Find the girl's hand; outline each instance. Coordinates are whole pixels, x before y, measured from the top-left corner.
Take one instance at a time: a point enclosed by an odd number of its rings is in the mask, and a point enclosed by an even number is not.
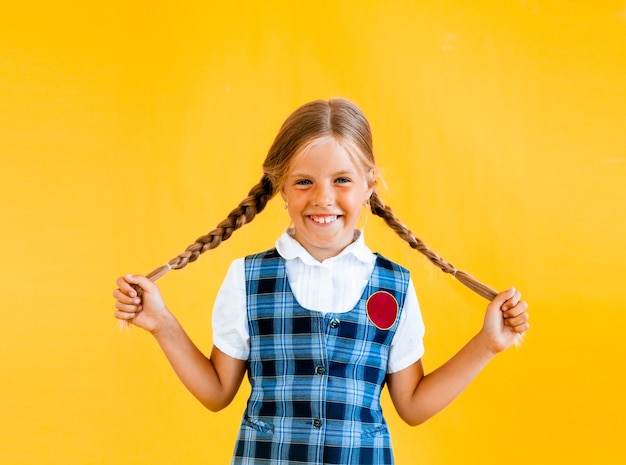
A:
[[[139,327],[151,332],[155,332],[163,321],[169,314],[169,312],[164,303],[157,286],[146,277],[139,275],[126,275],[117,279],[116,283],[119,287],[113,292],[113,296],[116,300],[115,306],[117,310],[114,315],[118,319],[122,321],[128,321]],[[140,298],[132,285],[138,286],[144,291]]]
[[[513,287],[498,294],[487,307],[482,333],[486,338],[491,350],[495,353],[505,350],[518,341],[529,328],[528,317],[526,310],[528,306],[526,302],[521,300],[521,293]]]

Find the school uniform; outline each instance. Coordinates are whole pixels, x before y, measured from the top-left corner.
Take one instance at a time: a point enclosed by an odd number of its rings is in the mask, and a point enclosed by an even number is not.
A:
[[[236,443],[233,464],[393,464],[390,435],[380,407],[380,395],[387,374],[407,367],[423,356],[423,326],[414,290],[407,270],[377,254],[372,254],[364,244],[362,235],[357,231],[355,242],[338,255],[319,264],[287,232],[277,241],[276,248],[233,263],[216,301],[214,317],[214,345],[227,354],[248,361],[248,376],[252,389]],[[330,286],[323,286],[324,276],[330,274]],[[325,311],[318,310],[321,301]],[[301,281],[304,273],[309,281]]]

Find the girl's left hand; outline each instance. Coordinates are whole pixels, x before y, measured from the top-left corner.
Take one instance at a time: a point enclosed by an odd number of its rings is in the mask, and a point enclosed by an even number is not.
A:
[[[525,301],[521,300],[521,293],[512,287],[497,295],[487,307],[482,332],[490,345],[494,353],[500,352],[508,348],[515,343],[529,328],[527,309],[528,305]]]

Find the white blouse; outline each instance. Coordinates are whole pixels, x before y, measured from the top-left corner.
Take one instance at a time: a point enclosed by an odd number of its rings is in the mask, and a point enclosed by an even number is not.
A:
[[[310,311],[344,313],[354,308],[367,284],[374,267],[376,257],[365,244],[363,234],[357,230],[355,234],[355,241],[347,247],[339,254],[320,263],[309,254],[292,236],[292,230],[286,230],[276,242],[277,251],[286,261],[286,273],[295,298],[301,306]],[[213,342],[216,347],[229,356],[242,360],[247,360],[250,349],[246,305],[246,295],[244,258],[233,261],[217,295],[213,311]],[[423,336],[425,330],[414,286],[410,280],[398,328],[391,344],[387,372],[392,373],[410,366],[424,355]]]

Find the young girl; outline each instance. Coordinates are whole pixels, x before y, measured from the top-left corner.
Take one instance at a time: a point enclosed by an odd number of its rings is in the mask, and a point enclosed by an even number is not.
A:
[[[380,393],[386,383],[398,414],[410,425],[418,425],[437,413],[458,396],[495,354],[508,348],[529,328],[526,304],[513,287],[496,295],[490,289],[447,263],[415,237],[380,200],[375,189],[377,175],[369,123],[355,105],[343,99],[307,103],[287,118],[268,153],[261,181],[251,189],[249,196],[219,226],[149,277],[127,275],[117,280],[115,317],[151,332],[184,385],[205,406],[215,412],[230,404],[247,372],[252,389],[236,443],[232,464],[393,464],[390,436],[380,405]],[[490,300],[482,328],[459,352],[437,370],[425,375],[422,363],[424,330],[415,290],[407,270],[368,249],[356,224],[364,207],[382,218],[404,239],[441,267]],[[214,345],[209,358],[202,354],[167,308],[153,280],[168,269],[178,269],[228,238],[234,230],[251,220],[278,191],[282,197],[293,226],[283,233],[272,249],[233,262],[216,299],[213,317]]]

